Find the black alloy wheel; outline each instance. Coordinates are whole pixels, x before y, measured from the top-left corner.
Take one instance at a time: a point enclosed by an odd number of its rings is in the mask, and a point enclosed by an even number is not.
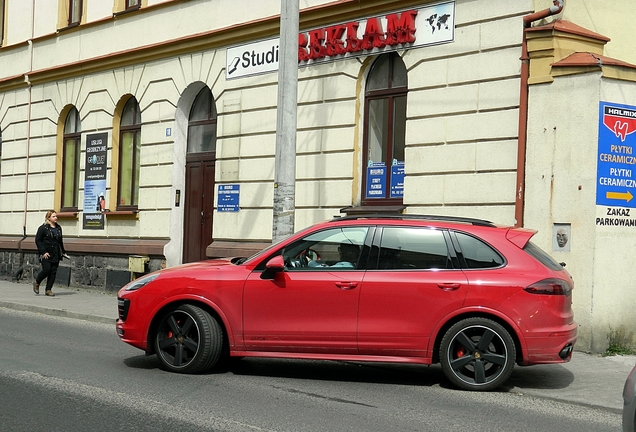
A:
[[[155,350],[162,368],[172,372],[187,373],[196,373],[204,371],[212,367],[218,362],[223,347],[223,333],[218,321],[207,312],[198,307],[186,304],[182,305],[166,314],[160,322],[155,339]]]
[[[446,376],[453,384],[462,389],[476,391],[488,391],[500,386],[508,379],[514,366],[516,356],[514,343],[508,331],[499,324],[491,320],[483,318],[468,318],[457,323],[450,328],[443,337],[440,348],[440,357],[442,368]]]

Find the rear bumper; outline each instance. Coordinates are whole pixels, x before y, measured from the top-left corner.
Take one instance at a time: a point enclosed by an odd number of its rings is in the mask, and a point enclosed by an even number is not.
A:
[[[523,357],[523,365],[558,363],[570,362],[573,348],[577,339],[578,331],[577,323],[573,323],[565,328],[550,333],[544,336],[530,337],[525,338],[527,349]]]

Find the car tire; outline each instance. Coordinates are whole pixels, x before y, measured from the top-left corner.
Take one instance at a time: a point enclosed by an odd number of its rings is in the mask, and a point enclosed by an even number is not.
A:
[[[204,310],[196,306],[186,304],[169,311],[161,320],[155,336],[155,351],[163,369],[174,372],[183,373],[198,373],[210,369],[218,362],[223,347],[223,333],[220,325],[217,320]]]
[[[507,380],[512,372],[516,357],[514,341],[507,330],[499,324],[489,319],[476,317],[462,320],[450,327],[443,337],[440,347],[440,360],[444,374],[454,385],[464,390],[479,391],[488,391],[497,388]]]

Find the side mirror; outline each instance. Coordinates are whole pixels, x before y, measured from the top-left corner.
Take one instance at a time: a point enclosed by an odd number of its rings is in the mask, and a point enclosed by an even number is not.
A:
[[[275,275],[280,272],[284,271],[284,261],[283,256],[279,255],[270,259],[266,264],[265,269],[261,274],[261,279],[274,279]]]

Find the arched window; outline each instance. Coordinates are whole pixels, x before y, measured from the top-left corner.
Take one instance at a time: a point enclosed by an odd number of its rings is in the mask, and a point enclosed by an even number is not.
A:
[[[217,114],[211,91],[208,87],[204,87],[197,95],[191,110],[189,118],[188,131],[187,153],[215,152],[216,146]]]
[[[62,183],[61,206],[61,211],[77,211],[78,204],[80,163],[81,135],[80,115],[74,106],[68,113],[64,124],[62,154]]]
[[[364,187],[362,194],[363,205],[377,205],[391,203],[402,203],[404,179],[404,162],[407,96],[408,88],[406,68],[400,56],[396,52],[380,56],[373,64],[367,80],[365,96],[365,125],[363,162],[365,169],[363,173]]]
[[[132,96],[125,105],[122,113],[120,125],[119,156],[119,176],[117,206],[117,210],[137,210],[139,193],[140,154],[141,144],[141,116],[138,101]]]

